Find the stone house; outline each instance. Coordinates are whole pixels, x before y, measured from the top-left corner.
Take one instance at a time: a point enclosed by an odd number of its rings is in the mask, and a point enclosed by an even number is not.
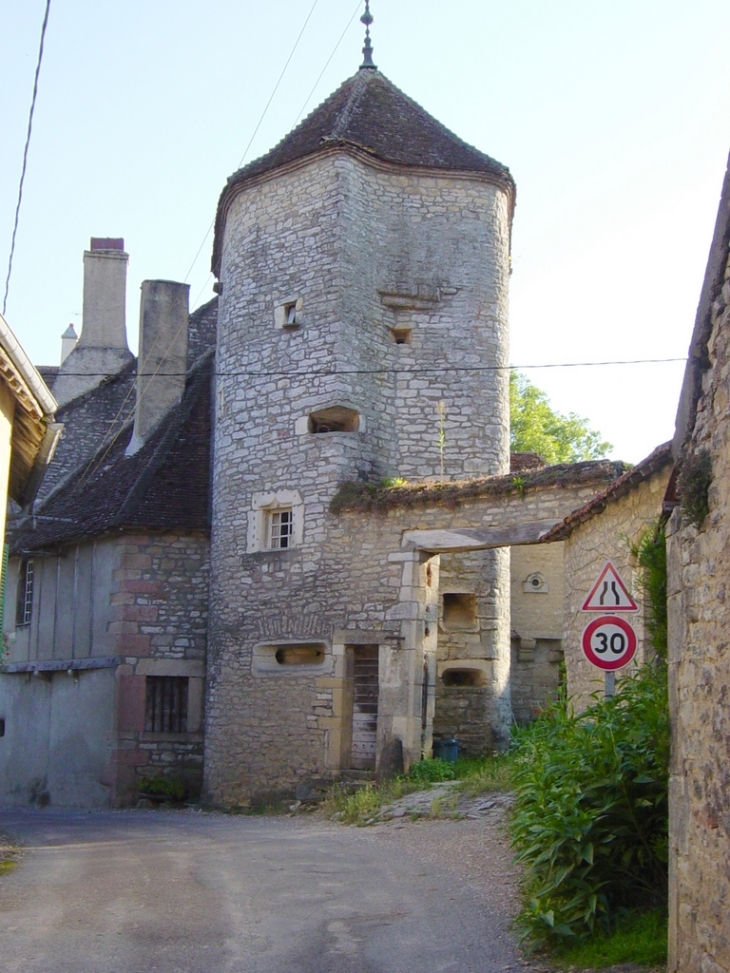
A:
[[[668,524],[669,600],[669,684],[672,719],[672,761],[670,781],[670,908],[669,971],[730,971],[730,870],[730,700],[730,655],[728,651],[728,605],[730,514],[730,428],[728,424],[730,341],[730,168],[725,178],[679,404],[673,450],[677,471],[678,506],[674,490],[667,496],[675,507]]]
[[[5,624],[10,653],[0,677],[0,710],[15,698],[14,720],[28,730],[33,758],[0,747],[0,791],[5,802],[124,803],[134,799],[143,776],[174,772],[211,803],[233,805],[347,773],[410,763],[431,752],[433,736],[456,736],[472,752],[503,745],[513,716],[527,718],[557,686],[561,646],[562,544],[536,545],[538,538],[624,473],[623,465],[605,461],[510,472],[507,378],[507,293],[514,184],[507,169],[450,133],[367,63],[275,148],[229,178],[219,201],[213,255],[218,297],[189,315],[185,285],[149,280],[142,287],[139,358],[136,364],[126,344],[123,240],[94,239],[84,258],[84,322],[79,342],[58,369],[48,370],[66,429],[34,512],[15,523],[8,597],[22,587],[32,611]],[[23,580],[33,564],[33,589]]]
[[[663,502],[673,469],[671,443],[666,443],[655,450],[645,459],[627,471],[587,503],[569,514],[564,521],[541,537],[541,544],[563,542],[564,601],[562,646],[565,658],[567,692],[575,709],[581,709],[591,704],[593,694],[604,692],[604,674],[589,662],[581,648],[582,633],[589,621],[597,615],[582,612],[582,606],[606,562],[610,560],[640,610],[627,618],[637,635],[637,651],[632,661],[616,673],[618,679],[632,674],[645,660],[650,649],[646,639],[645,601],[631,549],[647,530],[658,524],[663,516]]]

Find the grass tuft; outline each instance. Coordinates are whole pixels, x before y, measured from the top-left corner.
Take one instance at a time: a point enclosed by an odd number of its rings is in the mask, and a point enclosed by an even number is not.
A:
[[[600,931],[590,938],[572,946],[559,949],[555,954],[564,964],[575,967],[599,969],[619,964],[630,963],[649,966],[663,966],[667,959],[667,916],[660,910],[653,910],[638,914],[626,914],[618,919],[613,930],[609,934]]]

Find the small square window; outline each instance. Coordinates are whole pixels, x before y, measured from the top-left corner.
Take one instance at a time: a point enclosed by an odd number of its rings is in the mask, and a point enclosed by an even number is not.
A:
[[[268,516],[268,547],[273,550],[284,549],[291,547],[293,532],[293,512],[291,508],[283,508],[269,511]]]
[[[145,731],[156,733],[187,733],[188,685],[188,677],[159,677],[147,676],[146,683]]]
[[[274,322],[276,327],[286,330],[292,331],[298,329],[302,323],[301,318],[303,302],[301,297],[286,300],[274,306]]]

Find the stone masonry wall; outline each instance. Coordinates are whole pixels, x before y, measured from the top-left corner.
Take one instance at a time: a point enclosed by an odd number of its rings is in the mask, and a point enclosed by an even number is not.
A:
[[[584,709],[591,701],[591,694],[604,690],[604,673],[588,662],[581,649],[581,637],[586,625],[598,614],[581,612],[581,608],[607,559],[613,563],[639,607],[640,611],[626,616],[636,633],[638,644],[634,661],[616,673],[617,682],[640,666],[646,657],[643,616],[643,600],[635,566],[630,555],[630,542],[636,542],[648,526],[656,521],[662,512],[662,501],[666,490],[670,469],[665,467],[620,499],[606,505],[604,510],[577,527],[565,542],[565,611],[563,648],[565,656],[568,693],[576,710]]]
[[[168,773],[183,780],[191,797],[199,794],[202,782],[204,681],[206,656],[209,572],[209,540],[200,534],[168,533],[125,535],[116,542],[118,566],[114,572],[111,599],[113,618],[109,625],[116,652],[123,660],[116,673],[116,748],[112,754],[110,781],[117,804],[133,800],[141,777]],[[146,681],[149,676],[184,677],[188,678],[187,733],[146,732],[145,727]]]
[[[704,376],[694,431],[682,460],[707,450],[712,460],[712,480],[709,492],[709,512],[698,530],[678,508],[670,518],[668,536],[669,586],[669,674],[672,721],[672,762],[670,784],[670,900],[669,971],[725,973],[730,969],[730,778],[730,652],[728,646],[728,580],[730,576],[730,384],[727,373],[730,360],[730,262],[728,258],[722,290],[712,308],[712,332],[707,346],[709,367]]]

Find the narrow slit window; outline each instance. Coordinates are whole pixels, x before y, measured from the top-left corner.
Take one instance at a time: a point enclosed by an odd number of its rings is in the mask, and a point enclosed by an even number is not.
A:
[[[296,302],[292,302],[284,305],[284,323],[288,326],[292,326],[297,325]]]
[[[293,511],[289,508],[269,511],[269,548],[273,550],[286,549],[291,547],[293,532]]]
[[[398,345],[410,344],[411,340],[412,332],[410,328],[401,328],[397,327],[390,329],[390,334],[394,343]]]
[[[145,731],[155,733],[186,733],[187,727],[188,677],[155,677],[149,676],[146,681]]]

